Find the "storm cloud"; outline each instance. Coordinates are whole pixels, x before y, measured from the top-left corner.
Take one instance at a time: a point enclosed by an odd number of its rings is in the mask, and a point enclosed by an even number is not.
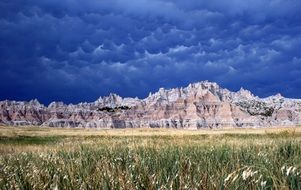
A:
[[[35,98],[46,104],[59,100],[69,103],[76,103],[82,101],[92,101],[111,92],[126,96],[143,98],[161,87],[170,88],[180,86],[185,86],[189,83],[204,80],[215,81],[223,87],[236,91],[241,87],[251,90],[255,95],[263,97],[280,92],[284,96],[301,99],[301,16],[301,2],[297,0],[239,0],[219,1],[191,0],[187,1],[177,0],[50,0],[5,0],[0,2],[0,99],[29,100]]]

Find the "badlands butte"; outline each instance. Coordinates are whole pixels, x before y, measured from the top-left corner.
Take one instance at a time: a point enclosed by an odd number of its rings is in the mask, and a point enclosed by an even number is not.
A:
[[[241,89],[237,92],[232,92],[219,86],[215,83],[205,81],[191,84],[184,88],[165,89],[160,88],[158,92],[151,94],[145,99],[131,98],[123,98],[115,94],[111,94],[106,97],[101,97],[94,102],[88,103],[71,104],[67,105],[62,102],[52,102],[47,107],[35,100],[27,102],[23,101],[0,101],[0,125],[14,125],[18,126],[25,125],[45,126],[54,127],[60,127],[103,128],[181,128],[188,129],[211,128],[234,127],[260,127],[283,126],[296,126],[301,124],[301,99],[291,99],[282,97],[280,94],[264,98],[260,98],[254,95],[248,90]]]

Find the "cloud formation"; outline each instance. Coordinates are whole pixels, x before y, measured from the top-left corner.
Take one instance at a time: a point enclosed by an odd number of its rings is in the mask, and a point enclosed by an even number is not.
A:
[[[222,86],[236,91],[242,86],[252,91],[257,95],[263,97],[279,92],[288,97],[301,97],[301,55],[300,51],[301,45],[301,2],[297,0],[230,0],[226,2],[215,0],[209,1],[189,0],[191,1],[173,0],[69,0],[64,1],[54,0],[43,0],[13,1],[5,0],[0,2],[0,99],[10,99],[25,100],[37,98],[46,104],[55,100],[61,100],[67,102],[92,101],[101,96],[114,92],[124,96],[146,97],[149,91],[155,91],[160,87],[184,86],[191,82],[206,80],[218,82]]]

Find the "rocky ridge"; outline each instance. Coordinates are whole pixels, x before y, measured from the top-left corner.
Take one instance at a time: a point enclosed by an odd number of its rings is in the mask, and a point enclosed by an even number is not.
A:
[[[260,98],[254,95],[248,90],[241,89],[237,92],[232,92],[219,86],[215,83],[205,81],[192,84],[184,88],[180,88],[168,89],[160,88],[158,92],[151,94],[145,99],[131,98],[123,98],[115,94],[111,94],[106,97],[101,97],[94,102],[88,103],[71,104],[67,105],[62,102],[53,102],[46,107],[36,100],[32,100],[28,102],[18,101],[0,101],[0,124],[5,125],[31,125],[57,127],[109,128],[133,128],[146,127],[157,128],[161,127],[170,128],[185,128],[190,129],[209,128],[232,127],[259,127],[282,126],[286,125],[293,126],[301,124],[301,99],[292,99],[284,98],[279,94],[265,98]]]

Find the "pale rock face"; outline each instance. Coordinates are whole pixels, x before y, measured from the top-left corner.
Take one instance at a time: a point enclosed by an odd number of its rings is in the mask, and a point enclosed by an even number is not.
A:
[[[232,92],[226,89],[221,88],[215,83],[204,81],[203,82],[195,83],[189,85],[185,88],[164,89],[160,88],[158,92],[151,94],[145,99],[131,98],[123,98],[115,94],[111,94],[106,97],[101,97],[94,102],[88,103],[71,104],[67,105],[62,102],[53,102],[47,107],[34,100],[28,102],[4,101],[0,101],[0,124],[7,125],[32,125],[56,127],[105,128],[137,128],[141,127],[156,128],[181,128],[190,129],[209,128],[232,127],[263,127],[288,125],[293,126],[301,124],[301,100],[284,98],[279,94],[262,99],[253,95],[251,92],[242,88],[237,92]]]

